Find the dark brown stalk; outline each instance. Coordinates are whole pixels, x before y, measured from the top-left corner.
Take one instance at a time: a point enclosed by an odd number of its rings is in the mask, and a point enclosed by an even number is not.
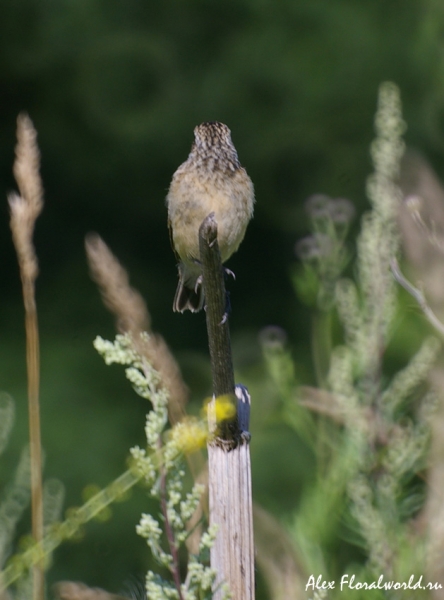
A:
[[[213,382],[213,394],[217,397],[227,394],[234,394],[234,376],[228,320],[226,313],[226,294],[223,269],[217,239],[217,223],[213,212],[202,223],[199,230],[200,251],[203,275],[203,283],[206,301],[206,316]]]

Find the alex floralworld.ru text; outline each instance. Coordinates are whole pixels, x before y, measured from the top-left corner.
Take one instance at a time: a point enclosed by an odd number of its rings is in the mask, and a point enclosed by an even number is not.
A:
[[[412,574],[408,582],[384,581],[384,576],[380,575],[379,579],[370,583],[355,581],[355,575],[343,574],[339,584],[340,590],[346,588],[359,590],[364,589],[399,590],[436,589],[442,589],[442,585],[438,583],[423,583],[423,575],[416,578]],[[331,590],[336,588],[336,581],[329,581],[323,580],[322,575],[319,575],[316,580],[314,575],[311,574],[305,587],[306,592],[310,588],[313,590]]]

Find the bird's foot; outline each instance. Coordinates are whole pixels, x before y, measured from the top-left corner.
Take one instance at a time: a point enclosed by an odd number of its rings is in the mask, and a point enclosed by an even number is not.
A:
[[[197,277],[195,285],[194,290],[197,294],[198,289],[201,287],[203,280],[202,274]]]
[[[231,308],[230,295],[228,291],[226,291],[225,310],[221,321],[219,325],[222,325],[226,323],[231,312]]]

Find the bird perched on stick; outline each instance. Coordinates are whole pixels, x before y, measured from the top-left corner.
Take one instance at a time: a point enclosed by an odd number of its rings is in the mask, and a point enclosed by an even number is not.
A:
[[[206,122],[194,128],[195,139],[188,158],[174,173],[166,200],[170,233],[173,248],[178,259],[179,281],[173,304],[173,310],[180,312],[187,310],[197,312],[203,307],[204,299],[201,278],[201,267],[199,259],[199,228],[202,222],[210,213],[214,212],[218,228],[218,241],[222,262],[226,261],[238,248],[244,237],[247,225],[253,215],[254,191],[252,182],[239,161],[237,152],[232,142],[230,129],[221,122]]]

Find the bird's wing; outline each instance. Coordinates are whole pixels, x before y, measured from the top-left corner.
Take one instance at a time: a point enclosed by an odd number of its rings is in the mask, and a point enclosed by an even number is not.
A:
[[[180,257],[177,252],[174,245],[173,236],[173,231],[171,223],[171,221],[168,217],[168,225],[169,235],[171,246],[172,248],[177,261],[178,262],[180,262]]]

